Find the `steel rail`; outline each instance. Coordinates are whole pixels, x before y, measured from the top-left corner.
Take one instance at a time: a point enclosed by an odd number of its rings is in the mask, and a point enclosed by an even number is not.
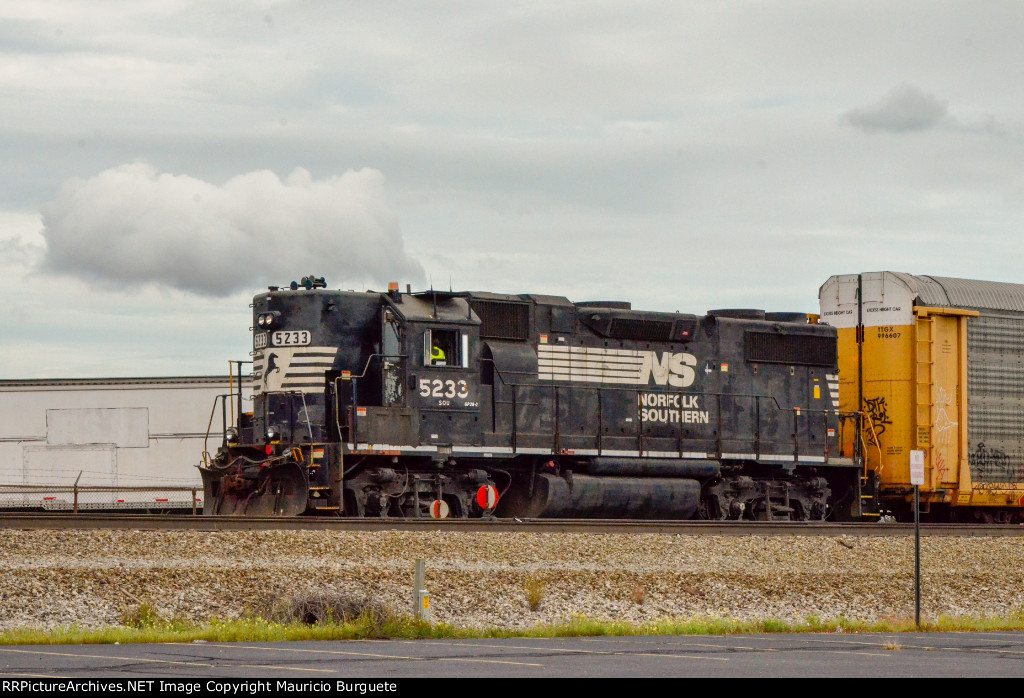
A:
[[[759,522],[659,521],[536,519],[453,519],[441,520],[388,518],[240,517],[226,516],[54,514],[13,513],[0,515],[0,529],[50,530],[101,529],[228,531],[299,530],[358,532],[398,531],[403,532],[532,533],[646,534],[740,536],[866,536],[870,537],[913,536],[913,524],[891,523]],[[1024,536],[1024,525],[966,524],[922,524],[921,535],[933,537],[991,537]]]

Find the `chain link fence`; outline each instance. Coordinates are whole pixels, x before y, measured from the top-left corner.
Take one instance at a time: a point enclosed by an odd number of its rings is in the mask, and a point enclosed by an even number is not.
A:
[[[0,510],[15,511],[51,511],[57,513],[77,513],[101,511],[120,512],[198,514],[203,511],[203,487],[161,486],[53,485],[10,485],[0,484]]]

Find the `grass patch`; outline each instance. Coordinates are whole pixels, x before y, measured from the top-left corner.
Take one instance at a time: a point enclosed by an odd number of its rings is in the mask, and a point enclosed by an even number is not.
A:
[[[336,592],[313,591],[297,594],[287,599],[279,600],[273,606],[269,617],[283,623],[297,622],[309,625],[320,625],[338,623],[352,623],[359,620],[372,625],[381,625],[397,620],[398,614],[391,607],[373,599],[369,594],[348,591]]]
[[[531,576],[523,583],[523,589],[528,606],[531,611],[538,611],[546,594],[546,585],[540,577]]]
[[[88,629],[72,626],[54,630],[20,629],[0,633],[0,645],[152,643],[227,642],[274,642],[300,640],[331,640],[401,638],[544,638],[590,636],[661,635],[705,635],[820,632],[857,632],[902,633],[917,630],[912,620],[886,619],[874,622],[853,621],[842,618],[824,621],[814,616],[795,622],[768,619],[753,621],[739,621],[716,617],[683,619],[668,619],[644,623],[594,620],[585,616],[575,616],[562,623],[535,626],[524,630],[508,630],[496,628],[461,628],[442,623],[431,623],[419,620],[410,615],[380,614],[365,610],[357,616],[343,621],[328,617],[322,622],[283,621],[256,616],[235,620],[198,623],[177,619],[164,619],[152,609],[140,608],[127,610],[124,616],[134,624],[96,629]],[[1024,612],[1015,612],[1006,617],[944,618],[922,624],[921,631],[1024,630]],[[891,640],[887,649],[902,649],[898,641]]]

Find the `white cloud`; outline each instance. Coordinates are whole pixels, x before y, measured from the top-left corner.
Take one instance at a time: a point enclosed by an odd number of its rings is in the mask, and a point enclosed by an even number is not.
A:
[[[7,167],[0,179],[0,210],[37,211],[47,202],[50,263],[67,272],[38,293],[41,276],[26,273],[45,243],[38,233],[0,244],[9,265],[0,292],[27,323],[7,323],[4,343],[22,374],[62,371],[30,366],[74,353],[88,372],[177,372],[164,348],[182,340],[160,323],[128,321],[176,310],[196,324],[182,353],[197,365],[223,366],[213,336],[247,347],[247,298],[263,283],[322,273],[332,286],[377,288],[386,280],[426,284],[412,258],[421,261],[437,286],[562,294],[575,299],[618,298],[642,307],[696,312],[726,306],[814,310],[817,286],[832,273],[880,269],[1006,280],[1020,280],[1024,138],[1024,44],[1018,3],[949,1],[937,12],[927,1],[837,0],[828,3],[728,0],[712,3],[511,0],[502,4],[446,0],[321,3],[308,0],[89,2],[41,0],[0,9],[0,137]],[[353,194],[360,223],[383,234],[333,255],[334,237],[315,234],[340,190]],[[335,192],[318,197],[282,177],[300,163],[311,172],[309,188]],[[350,188],[329,186],[332,176],[350,168],[387,174],[387,198],[368,171],[349,172]],[[357,279],[350,270],[378,262],[380,279]],[[230,297],[168,291],[166,285],[212,293],[245,289]],[[132,340],[104,341],[129,325],[139,327]],[[118,173],[120,163],[142,160],[154,168]],[[860,138],[867,129],[914,138]],[[57,190],[72,176],[80,198]],[[153,215],[139,215],[140,201],[151,201]],[[373,263],[349,259],[369,248]],[[239,173],[243,193],[225,184]],[[159,348],[144,362],[146,342]],[[73,297],[75,313],[58,310]],[[139,358],[122,366],[112,356]],[[162,284],[137,290],[146,278]]]
[[[421,266],[406,255],[398,221],[387,204],[382,173],[374,170],[350,171],[340,176],[315,181],[307,171],[297,168],[284,182],[268,170],[233,177],[221,187],[189,176],[159,173],[151,165],[136,163],[109,169],[87,179],[74,178],[63,185],[55,199],[42,208],[47,251],[43,264],[46,269],[101,282],[136,285],[153,283],[191,292],[219,296],[269,283],[283,283],[308,273],[327,277],[332,284],[371,281],[383,283],[399,275],[417,282],[423,279]]]
[[[853,126],[869,132],[890,132],[895,133],[928,130],[940,124],[948,115],[948,102],[909,85],[903,84],[893,89],[877,103],[870,107],[850,109],[843,116],[843,120]]]

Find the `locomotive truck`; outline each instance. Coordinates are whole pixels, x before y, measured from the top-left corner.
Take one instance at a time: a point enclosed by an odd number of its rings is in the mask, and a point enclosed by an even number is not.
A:
[[[311,276],[284,288],[272,287],[253,298],[253,404],[246,412],[238,396],[221,396],[225,404],[238,399],[237,417],[225,421],[221,446],[214,455],[203,454],[204,513],[254,516],[316,514],[382,517],[558,517],[671,519],[848,520],[874,513],[875,475],[862,469],[859,414],[840,410],[836,330],[803,313],[769,313],[759,310],[715,310],[702,315],[634,310],[628,302],[577,302],[551,295],[399,290],[395,283],[385,292],[328,290],[323,279]]]

